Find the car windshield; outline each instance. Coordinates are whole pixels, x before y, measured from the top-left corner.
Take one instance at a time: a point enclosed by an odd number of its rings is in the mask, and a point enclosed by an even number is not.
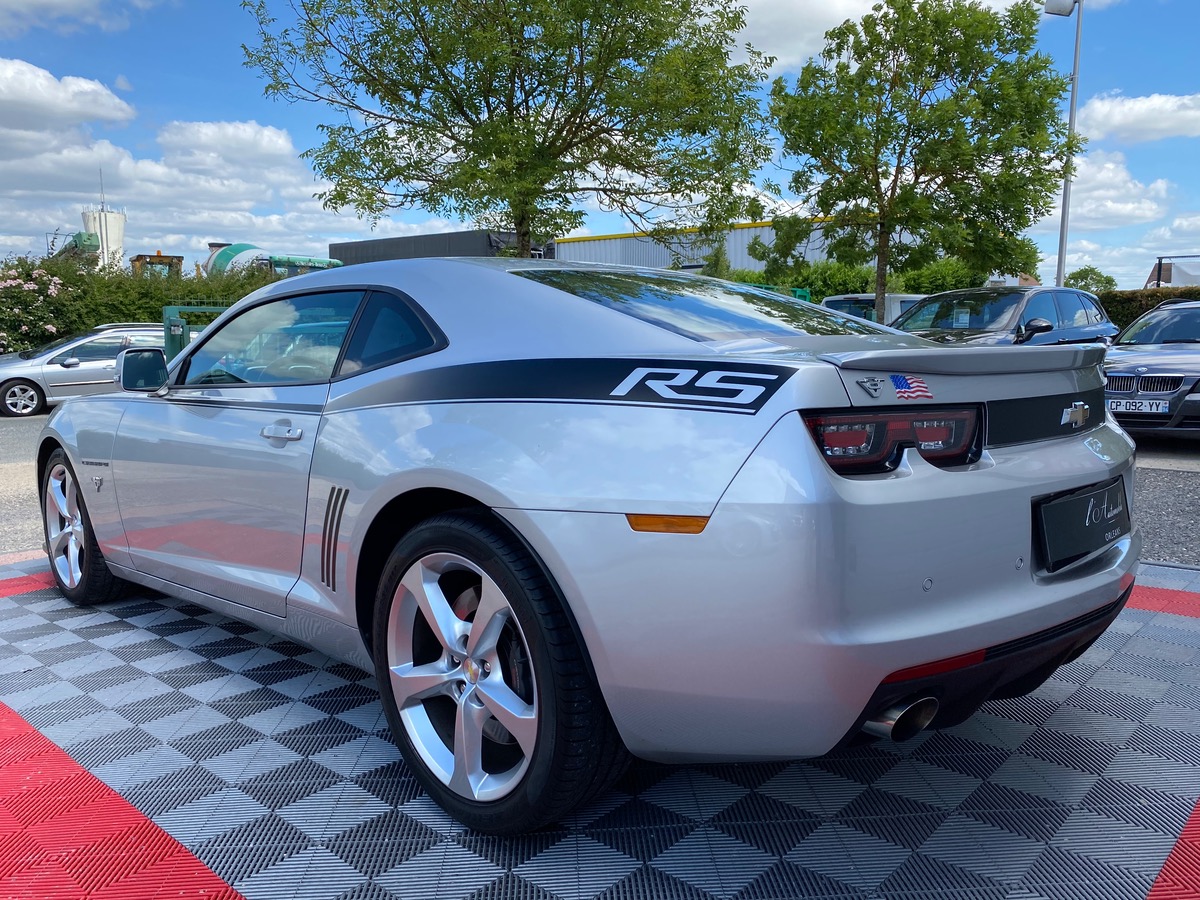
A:
[[[19,359],[31,359],[49,353],[70,343],[78,339],[84,335],[81,334],[75,334],[46,343],[39,347],[18,352]]]
[[[1153,310],[1139,318],[1123,332],[1115,342],[1119,345],[1131,345],[1185,343],[1200,343],[1200,308],[1179,308],[1166,307]]]
[[[671,273],[562,270],[530,270],[513,273],[539,283],[553,287],[696,341],[717,341],[751,337],[770,339],[812,335],[880,334],[882,330],[807,302],[744,285]]]
[[[947,329],[1005,331],[1011,329],[1025,295],[1023,291],[993,290],[958,291],[932,296],[919,302],[892,323],[892,327],[907,331],[923,329]]]

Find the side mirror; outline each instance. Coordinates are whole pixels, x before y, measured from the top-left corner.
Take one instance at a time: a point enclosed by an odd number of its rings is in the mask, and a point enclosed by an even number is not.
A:
[[[1017,338],[1017,343],[1025,343],[1034,336],[1052,331],[1053,327],[1052,323],[1043,318],[1034,318],[1026,322],[1024,326],[1018,329]]]
[[[138,348],[124,350],[117,356],[115,381],[120,384],[123,390],[150,393],[162,387],[167,382],[167,367],[164,350],[157,348]]]
[[[68,357],[60,362],[61,368],[74,368],[80,366],[80,360],[75,357]]]

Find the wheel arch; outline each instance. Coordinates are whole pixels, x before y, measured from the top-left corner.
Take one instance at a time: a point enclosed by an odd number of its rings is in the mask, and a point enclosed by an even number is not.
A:
[[[373,616],[378,585],[388,558],[398,542],[413,528],[430,517],[446,512],[457,511],[478,515],[519,544],[542,568],[581,650],[589,677],[598,684],[589,649],[577,620],[552,570],[541,556],[513,524],[486,504],[466,494],[451,489],[426,487],[414,489],[394,497],[377,512],[367,529],[360,547],[355,573],[355,607],[356,624],[368,651],[373,653]]]
[[[60,440],[52,436],[43,438],[38,446],[36,458],[36,473],[39,496],[45,482],[47,462],[55,450],[62,449],[70,459],[71,454]]]

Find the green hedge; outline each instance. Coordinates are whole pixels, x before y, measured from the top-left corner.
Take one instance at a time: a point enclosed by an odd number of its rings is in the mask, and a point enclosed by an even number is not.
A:
[[[1200,286],[1117,291],[1105,291],[1098,295],[1103,306],[1115,324],[1122,329],[1144,312],[1169,299],[1200,299]]]
[[[212,277],[136,276],[128,272],[97,272],[80,269],[77,263],[65,260],[12,257],[0,261],[0,352],[11,352],[37,347],[59,337],[84,331],[99,324],[114,322],[161,322],[164,305],[227,305],[279,276],[260,270],[243,270]],[[196,324],[205,324],[212,315],[196,318]]]

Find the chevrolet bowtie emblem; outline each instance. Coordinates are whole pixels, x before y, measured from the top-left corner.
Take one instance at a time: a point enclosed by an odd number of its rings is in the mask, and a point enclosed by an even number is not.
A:
[[[1089,405],[1080,401],[1075,401],[1070,408],[1063,409],[1060,425],[1065,425],[1070,423],[1075,430],[1082,427],[1088,420],[1090,414]]]

